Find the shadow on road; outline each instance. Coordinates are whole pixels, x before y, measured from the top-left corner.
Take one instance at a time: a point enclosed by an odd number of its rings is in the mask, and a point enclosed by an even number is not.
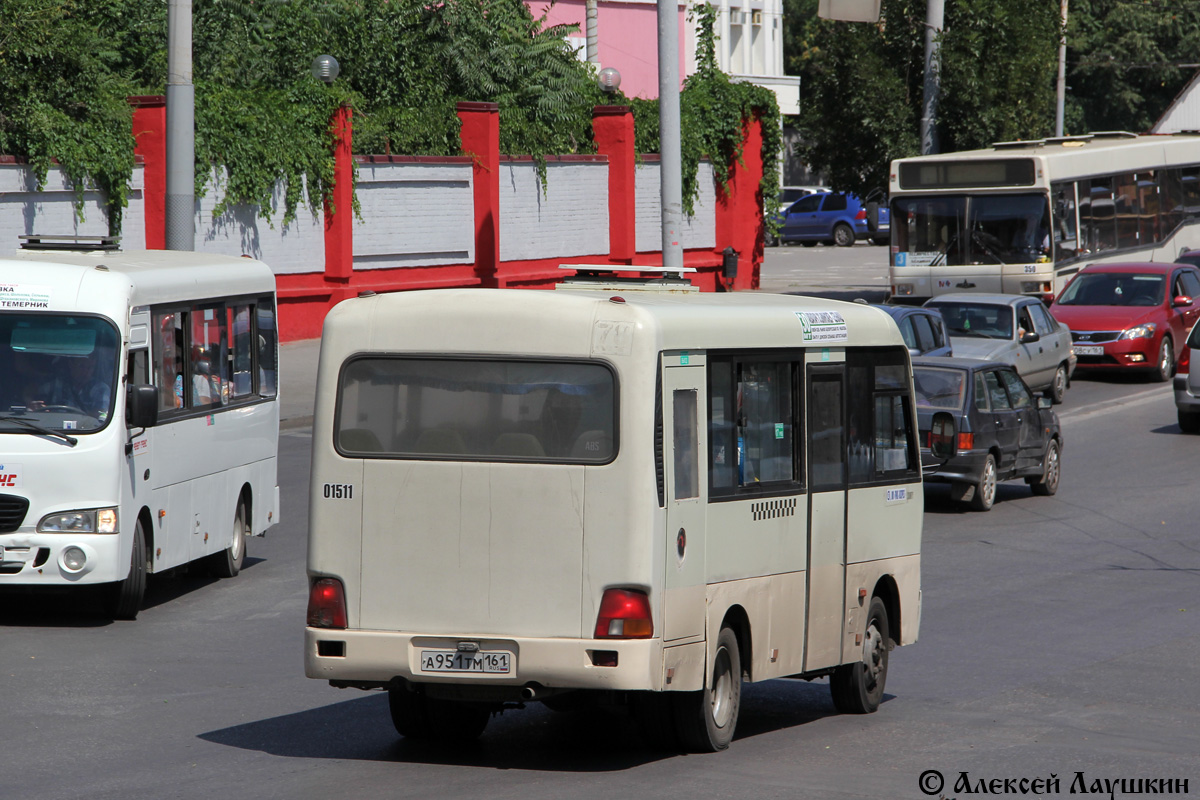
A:
[[[677,754],[648,748],[635,722],[620,710],[556,713],[537,703],[493,717],[480,741],[469,744],[442,744],[404,739],[394,732],[384,692],[373,693],[314,709],[248,723],[201,734],[203,741],[290,758],[384,761],[498,769],[565,772],[604,772],[624,770],[672,757]],[[836,714],[825,683],[779,680],[744,686],[737,736],[739,740],[805,724]]]
[[[951,499],[949,483],[924,483],[925,501],[924,513],[937,514],[970,514],[975,513],[967,503],[957,503]],[[998,505],[1005,502],[1028,498],[1032,496],[1032,491],[1021,479],[998,483],[994,504]]]

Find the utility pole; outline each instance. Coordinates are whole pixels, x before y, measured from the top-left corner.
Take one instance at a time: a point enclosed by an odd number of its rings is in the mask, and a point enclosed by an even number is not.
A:
[[[1065,84],[1066,46],[1066,34],[1068,11],[1068,0],[1061,0],[1061,18],[1062,30],[1060,40],[1057,82],[1056,116],[1055,137],[1062,137],[1064,132]]]
[[[170,250],[194,250],[194,206],[195,202],[194,153],[194,87],[192,80],[192,0],[169,0],[168,15],[168,79],[166,99],[166,160],[165,247]]]
[[[679,84],[678,0],[657,0],[659,89],[660,113],[660,149],[662,256],[664,267],[683,267],[683,254],[681,240],[682,214],[682,199]]]
[[[938,153],[938,146],[936,125],[940,88],[940,45],[937,40],[942,30],[944,17],[944,0],[927,0],[927,13],[925,31],[924,93],[920,131],[922,156]]]

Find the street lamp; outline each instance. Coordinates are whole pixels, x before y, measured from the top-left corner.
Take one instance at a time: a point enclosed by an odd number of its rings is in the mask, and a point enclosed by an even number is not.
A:
[[[601,89],[607,93],[614,93],[618,91],[621,81],[621,77],[619,72],[616,68],[608,67],[600,71],[598,77],[598,82]]]
[[[340,69],[338,62],[333,56],[325,54],[315,58],[312,64],[311,71],[313,77],[330,85],[338,76]]]

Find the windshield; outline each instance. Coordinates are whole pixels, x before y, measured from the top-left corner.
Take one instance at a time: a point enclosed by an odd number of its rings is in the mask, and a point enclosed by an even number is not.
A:
[[[0,434],[29,433],[35,430],[30,424],[51,431],[90,432],[104,427],[113,411],[117,355],[120,344],[116,328],[109,322],[98,317],[49,314],[4,313],[0,315],[0,391]]]
[[[1163,275],[1097,272],[1078,274],[1055,303],[1059,305],[1102,306],[1134,306],[1153,307],[1163,303],[1166,281]]]
[[[929,196],[902,196],[893,201],[892,222],[896,266],[950,266],[1047,262],[1051,257],[1049,198],[1044,194],[990,194],[978,196],[949,195]]]
[[[948,331],[952,337],[971,337],[991,339],[1011,339],[1013,335],[1013,309],[1007,305],[953,302],[939,302],[931,305],[941,312]]]
[[[960,410],[963,406],[966,373],[962,371],[940,368],[914,367],[913,372],[914,387],[917,406],[938,409]]]

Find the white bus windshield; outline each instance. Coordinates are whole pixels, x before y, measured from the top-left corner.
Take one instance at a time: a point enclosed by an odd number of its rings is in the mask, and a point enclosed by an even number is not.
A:
[[[0,314],[0,382],[0,433],[27,433],[32,429],[28,422],[53,431],[91,432],[104,427],[112,414],[118,349],[120,345],[118,333],[112,323],[97,317],[38,313],[38,314]]]
[[[918,266],[955,266],[988,264],[1033,263],[1050,260],[1051,251],[1049,203],[1046,194],[1017,194],[905,196],[894,199],[892,213],[893,241],[897,265]]]
[[[367,357],[352,360],[342,373],[338,396],[337,446],[346,455],[460,460],[606,463],[615,456],[615,379],[610,369],[598,363],[500,360]]]

